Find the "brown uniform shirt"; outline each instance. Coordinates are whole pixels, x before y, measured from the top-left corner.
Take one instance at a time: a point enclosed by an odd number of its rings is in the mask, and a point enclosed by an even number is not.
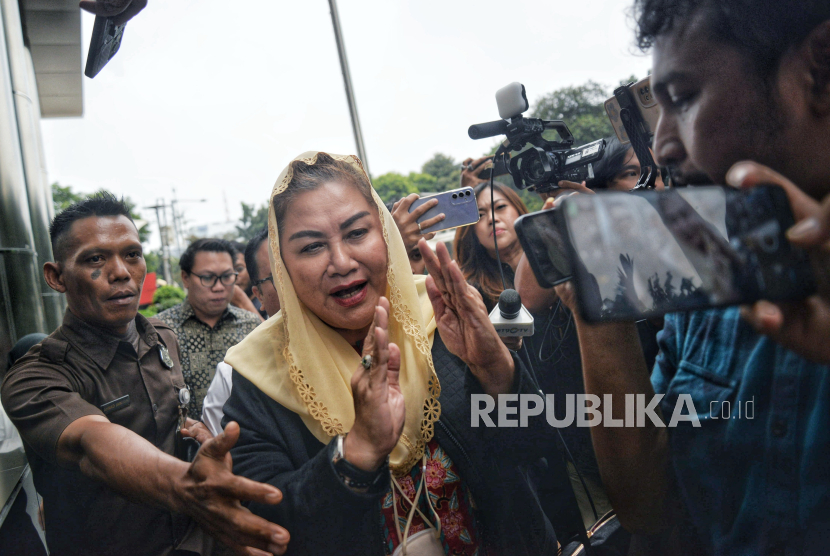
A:
[[[65,428],[78,418],[89,415],[104,415],[112,422],[132,430],[166,453],[173,455],[178,419],[178,392],[185,384],[182,376],[176,337],[166,325],[154,319],[150,321],[138,314],[135,323],[138,341],[134,344],[83,322],[67,310],[62,326],[40,344],[32,348],[7,374],[2,386],[2,404],[22,436],[37,490],[44,498],[47,543],[53,556],[69,554],[124,555],[165,555],[173,553],[188,524],[187,518],[163,510],[130,502],[101,483],[75,471],[58,466],[56,462],[57,442]],[[162,346],[168,350],[174,366],[169,369],[162,360]]]

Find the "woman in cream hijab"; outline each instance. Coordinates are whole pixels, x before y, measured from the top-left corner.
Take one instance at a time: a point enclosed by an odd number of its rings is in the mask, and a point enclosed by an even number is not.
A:
[[[534,392],[521,362],[503,345],[491,324],[479,293],[467,283],[442,244],[434,255],[423,240],[419,245],[432,276],[412,276],[404,244],[388,210],[376,195],[357,157],[308,152],[293,160],[274,185],[269,210],[270,264],[283,309],[227,353],[226,362],[234,368],[232,396],[225,406],[225,421],[237,421],[243,433],[232,453],[235,473],[279,487],[284,497],[278,506],[252,505],[250,510],[285,527],[292,534],[287,554],[323,555],[405,553],[411,556],[441,554],[555,554],[556,539],[519,467],[534,458],[521,447],[539,444],[539,428],[501,430],[471,426],[471,394]]]

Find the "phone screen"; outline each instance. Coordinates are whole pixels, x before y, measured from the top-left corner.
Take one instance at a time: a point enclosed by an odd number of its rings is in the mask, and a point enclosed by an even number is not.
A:
[[[580,307],[588,320],[635,320],[664,313],[751,302],[759,299],[782,300],[803,298],[814,290],[811,271],[805,253],[786,242],[785,231],[795,223],[786,196],[781,187],[763,186],[744,192],[715,186],[665,190],[640,193],[602,192],[595,195],[579,195],[568,198],[563,206]]]
[[[571,275],[571,269],[563,237],[558,224],[559,209],[552,209],[520,216],[514,223],[514,227],[532,270],[540,286],[548,288],[570,279]]]

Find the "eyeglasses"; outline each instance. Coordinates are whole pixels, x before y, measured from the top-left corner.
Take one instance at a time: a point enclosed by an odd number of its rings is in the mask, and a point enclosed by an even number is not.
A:
[[[213,288],[219,279],[224,286],[230,286],[236,283],[238,273],[234,272],[223,273],[221,276],[213,274],[202,275],[191,273],[199,278],[202,286],[209,288]]]
[[[274,276],[270,275],[264,279],[258,280],[252,283],[252,286],[256,286],[259,287],[262,283],[267,282],[271,282],[273,287],[275,287],[275,285],[273,281],[273,277]]]

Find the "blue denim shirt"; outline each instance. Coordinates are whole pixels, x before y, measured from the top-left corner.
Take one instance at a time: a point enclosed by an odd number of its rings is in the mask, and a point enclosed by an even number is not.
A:
[[[731,308],[668,315],[658,339],[661,350],[651,379],[656,393],[666,393],[662,407],[665,415],[671,415],[679,393],[691,395],[702,426],[698,428],[685,421],[669,431],[671,458],[681,496],[701,536],[715,554],[734,555],[767,554],[826,554],[830,539],[830,367],[812,363],[755,332],[739,316],[738,308]]]

